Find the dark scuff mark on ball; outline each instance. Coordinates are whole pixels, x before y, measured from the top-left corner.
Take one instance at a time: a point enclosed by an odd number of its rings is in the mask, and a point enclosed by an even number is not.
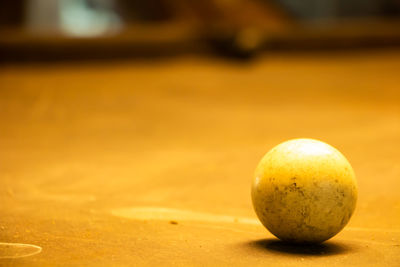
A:
[[[300,194],[304,197],[305,197],[305,195],[302,189],[302,187],[298,186],[298,185],[296,181],[296,179],[298,178],[294,177],[290,179],[294,182],[290,185],[285,187],[285,192],[287,195],[287,191],[292,192],[298,192]]]

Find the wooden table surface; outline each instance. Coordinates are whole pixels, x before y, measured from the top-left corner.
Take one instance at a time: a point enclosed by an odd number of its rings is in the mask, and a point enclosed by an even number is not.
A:
[[[211,58],[185,57],[155,61],[88,62],[18,65],[2,65],[0,72],[0,265],[9,266],[285,266],[400,266],[400,51],[341,52],[297,53],[268,55],[248,63],[229,62]],[[358,180],[359,196],[356,210],[348,226],[338,235],[321,245],[307,247],[286,245],[278,241],[258,223],[250,199],[250,186],[257,163],[268,150],[280,142],[296,137],[308,137],[322,140],[338,148],[352,164]],[[19,245],[13,243],[34,245],[39,247]]]

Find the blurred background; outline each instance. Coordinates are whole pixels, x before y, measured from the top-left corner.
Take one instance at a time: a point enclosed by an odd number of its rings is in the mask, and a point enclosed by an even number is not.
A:
[[[312,0],[303,1],[285,0],[207,0],[203,1],[159,0],[140,1],[116,0],[20,0],[12,1],[0,0],[0,55],[2,60],[36,60],[102,58],[149,57],[167,56],[190,53],[206,53],[238,58],[249,58],[263,51],[282,49],[322,49],[396,46],[400,45],[400,0],[367,0],[363,1],[327,0],[322,1]]]

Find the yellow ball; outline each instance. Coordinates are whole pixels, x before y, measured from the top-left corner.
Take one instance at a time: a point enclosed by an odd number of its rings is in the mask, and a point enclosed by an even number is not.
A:
[[[344,156],[333,147],[323,142],[311,139],[293,139],[277,145],[264,156],[255,171],[255,177],[252,187],[252,200],[255,211],[262,224],[274,235],[284,241],[299,243],[317,243],[322,242],[336,235],[348,222],[355,208],[357,197],[357,187],[354,173],[350,164]]]

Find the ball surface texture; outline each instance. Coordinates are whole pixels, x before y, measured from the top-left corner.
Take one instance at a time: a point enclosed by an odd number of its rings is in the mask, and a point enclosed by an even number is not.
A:
[[[349,220],[355,209],[357,197],[357,186],[355,176],[351,165],[341,153],[333,147],[323,142],[311,139],[294,139],[282,143],[270,150],[262,159],[256,169],[251,193],[254,209],[262,224],[274,235],[284,241],[298,243],[320,243],[332,237],[342,230]]]

